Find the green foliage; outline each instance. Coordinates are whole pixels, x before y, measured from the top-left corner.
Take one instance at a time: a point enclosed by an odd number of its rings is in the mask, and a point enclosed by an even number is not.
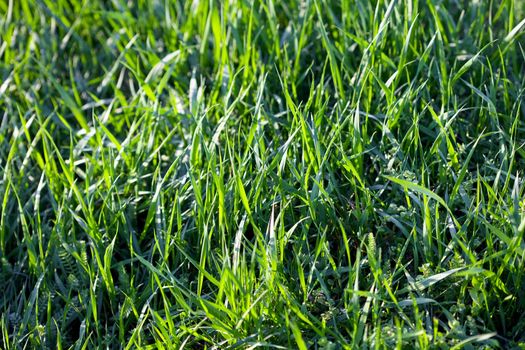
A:
[[[0,0],[0,291],[0,349],[34,348],[65,349],[104,348],[283,348],[318,349],[375,348],[523,348],[525,344],[525,241],[525,149],[525,2],[518,0],[489,1],[427,0],[278,1],[272,0],[206,1]]]

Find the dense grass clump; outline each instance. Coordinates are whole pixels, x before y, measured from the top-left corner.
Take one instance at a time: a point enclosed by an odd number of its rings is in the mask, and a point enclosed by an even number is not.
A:
[[[525,348],[525,0],[350,0],[241,0],[237,1],[121,0],[2,0],[0,10],[0,349],[168,348],[213,349],[248,348],[348,349],[353,348]]]

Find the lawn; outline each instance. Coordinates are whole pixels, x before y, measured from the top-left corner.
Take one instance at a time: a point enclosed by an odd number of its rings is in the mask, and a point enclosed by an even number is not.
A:
[[[208,0],[0,0],[0,349],[324,349],[525,349],[525,0]]]

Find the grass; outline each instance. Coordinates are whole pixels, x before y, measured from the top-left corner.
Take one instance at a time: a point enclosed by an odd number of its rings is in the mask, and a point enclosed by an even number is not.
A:
[[[278,0],[200,1],[0,0],[0,347],[4,349],[32,348],[67,349],[111,348],[138,349],[169,348],[209,349],[258,348],[339,349],[348,348],[420,348],[424,349],[525,348],[525,148],[525,2],[518,0],[424,0],[282,1]]]

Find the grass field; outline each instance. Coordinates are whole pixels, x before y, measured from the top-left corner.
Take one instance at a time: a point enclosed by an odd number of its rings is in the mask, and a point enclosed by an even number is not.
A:
[[[525,348],[525,0],[291,0],[185,1],[171,0],[0,0],[0,349],[235,349],[273,348],[282,349],[424,349]]]

